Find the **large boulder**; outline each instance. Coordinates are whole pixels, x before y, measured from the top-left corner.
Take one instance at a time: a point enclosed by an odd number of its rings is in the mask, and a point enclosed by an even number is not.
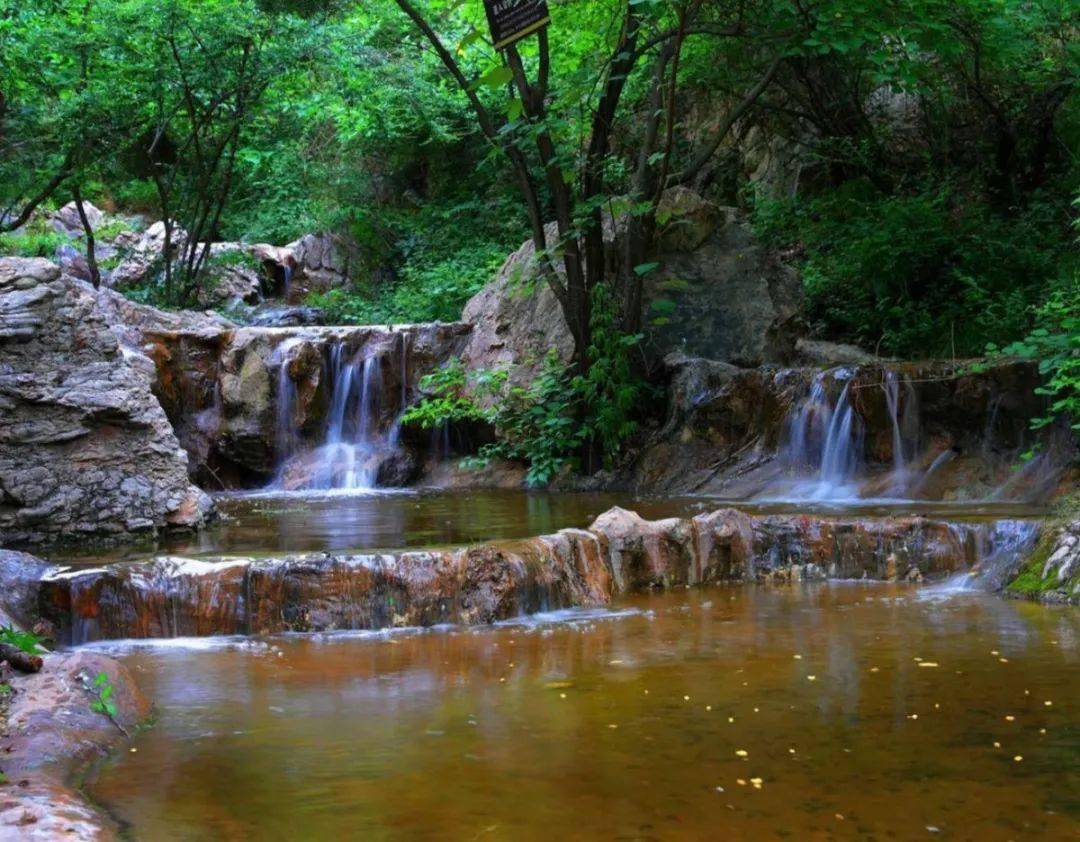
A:
[[[1,258],[0,263],[0,408],[6,421],[0,427],[0,543],[12,545],[155,530],[168,526],[199,525],[210,510],[209,499],[187,480],[187,458],[151,388],[152,371],[135,356],[124,352],[101,310],[93,292],[75,280],[61,276],[58,267],[42,259]]]
[[[659,237],[658,268],[645,276],[644,301],[646,348],[656,361],[674,350],[744,366],[791,361],[801,328],[802,286],[799,276],[765,249],[733,209],[713,206],[688,189],[668,192],[660,217],[666,221]],[[462,319],[473,326],[473,334],[462,359],[472,369],[519,365],[513,382],[530,381],[551,349],[565,362],[573,352],[572,338],[554,293],[538,278],[534,244],[530,240],[508,258],[496,278],[467,303]],[[617,242],[623,226],[608,223],[606,235],[611,243]],[[548,227],[549,240],[556,236],[553,226]]]

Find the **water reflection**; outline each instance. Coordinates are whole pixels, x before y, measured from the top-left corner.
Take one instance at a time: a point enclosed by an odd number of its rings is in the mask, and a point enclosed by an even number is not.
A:
[[[161,709],[158,726],[137,738],[138,750],[100,768],[88,789],[141,838],[578,838],[923,837],[929,825],[954,838],[1072,838],[1080,814],[1080,781],[1069,774],[1080,748],[1075,702],[1080,696],[1078,615],[974,594],[930,604],[902,586],[836,584],[801,588],[730,587],[634,598],[619,616],[583,613],[482,629],[447,628],[382,636],[283,636],[232,648],[137,650],[124,656]]]

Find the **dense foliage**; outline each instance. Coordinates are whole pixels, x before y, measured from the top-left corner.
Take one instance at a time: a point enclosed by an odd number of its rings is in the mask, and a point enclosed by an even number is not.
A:
[[[547,455],[526,456],[545,473],[583,441],[609,456],[628,431],[626,403],[638,392],[624,352],[640,329],[641,285],[653,265],[658,200],[668,186],[687,185],[719,203],[742,205],[766,240],[803,270],[813,332],[900,356],[961,356],[980,352],[990,343],[1042,359],[1058,412],[1075,411],[1075,249],[1069,233],[1080,176],[1080,43],[1076,0],[588,0],[553,2],[551,31],[500,54],[489,43],[481,0],[84,0],[0,0],[0,251],[46,256],[63,244],[33,213],[80,195],[111,210],[142,213],[193,234],[161,268],[154,300],[183,306],[195,300],[207,258],[199,242],[236,239],[285,243],[311,231],[334,230],[355,239],[364,258],[349,286],[313,298],[335,321],[382,322],[453,318],[510,251],[531,235],[576,340],[576,366],[507,399],[519,415],[498,419],[501,428],[544,441]],[[600,234],[607,212],[624,219],[621,242],[608,244]],[[574,429],[568,436],[535,413],[556,406]],[[542,224],[558,221],[552,238]]]
[[[528,466],[526,481],[536,486],[548,483],[565,468],[580,472],[585,466],[580,462],[595,450],[602,467],[612,467],[626,442],[638,431],[642,415],[640,408],[650,389],[637,376],[630,361],[641,337],[617,331],[613,304],[599,290],[592,311],[593,320],[591,358],[593,362],[587,375],[574,375],[552,350],[545,359],[538,376],[526,385],[508,386],[510,372],[505,369],[468,372],[455,360],[425,378],[421,384],[426,396],[406,413],[402,421],[428,430],[454,424],[486,423],[494,429],[497,440],[481,447],[474,464],[495,458],[522,461]]]

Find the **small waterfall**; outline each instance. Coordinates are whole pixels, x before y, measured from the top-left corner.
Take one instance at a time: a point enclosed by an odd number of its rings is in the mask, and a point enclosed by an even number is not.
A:
[[[336,342],[328,349],[324,372],[330,395],[322,444],[309,452],[299,453],[299,439],[294,418],[297,399],[296,386],[289,377],[285,345],[279,377],[277,420],[277,443],[281,468],[272,487],[292,490],[362,490],[376,487],[380,466],[396,452],[400,436],[400,419],[405,406],[394,404],[391,425],[385,423],[390,407],[384,406],[383,383],[384,356],[378,355],[361,356],[342,342]],[[404,384],[399,399],[404,400],[406,394]]]
[[[843,500],[855,496],[853,485],[862,468],[864,426],[850,399],[850,373],[842,369],[816,374],[806,398],[797,405],[786,427],[786,439],[781,449],[780,460],[789,475],[794,475],[796,482],[795,495],[811,500]],[[846,381],[834,405],[828,394],[829,380]]]
[[[1034,549],[1040,533],[1040,523],[1034,520],[1004,519],[980,525],[973,530],[976,561],[969,571],[955,575],[943,583],[928,589],[929,593],[936,594],[975,590],[988,591],[999,591]]]
[[[297,344],[293,341],[282,344],[276,352],[280,365],[278,375],[276,398],[276,430],[275,443],[278,462],[282,464],[293,454],[297,441],[297,432],[294,418],[297,401],[297,386],[290,376],[288,351]]]

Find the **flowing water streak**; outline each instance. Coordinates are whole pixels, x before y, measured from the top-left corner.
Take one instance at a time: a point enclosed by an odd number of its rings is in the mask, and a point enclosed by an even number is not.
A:
[[[976,526],[972,531],[975,548],[975,562],[970,570],[955,575],[940,584],[927,588],[926,593],[931,596],[974,590],[985,591],[999,591],[1034,549],[1040,534],[1040,522],[1028,519],[1003,519]]]

